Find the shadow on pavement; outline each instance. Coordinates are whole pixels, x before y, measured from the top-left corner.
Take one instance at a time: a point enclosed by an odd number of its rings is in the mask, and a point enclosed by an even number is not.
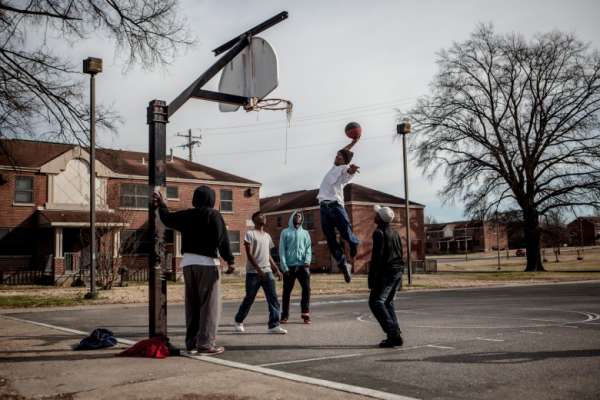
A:
[[[600,349],[590,349],[588,350],[543,351],[541,352],[488,352],[464,354],[437,356],[428,357],[420,359],[387,359],[377,360],[380,362],[388,362],[392,363],[424,361],[427,362],[452,363],[496,364],[515,364],[546,360],[552,358],[600,357]]]

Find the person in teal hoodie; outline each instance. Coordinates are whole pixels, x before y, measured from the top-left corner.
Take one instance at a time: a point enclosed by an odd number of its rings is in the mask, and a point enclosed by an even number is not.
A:
[[[279,244],[280,267],[284,275],[283,284],[282,307],[281,323],[287,323],[289,315],[289,308],[291,293],[297,279],[300,283],[302,291],[301,296],[301,316],[305,323],[311,324],[309,308],[310,296],[310,266],[312,255],[312,246],[309,232],[302,227],[303,219],[303,214],[297,210],[290,215],[288,227],[281,232]]]

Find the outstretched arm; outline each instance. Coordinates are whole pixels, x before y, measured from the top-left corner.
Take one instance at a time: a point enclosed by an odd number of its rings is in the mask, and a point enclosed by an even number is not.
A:
[[[348,150],[352,150],[351,149],[358,141],[358,139],[352,139],[352,141],[347,145],[342,149]]]

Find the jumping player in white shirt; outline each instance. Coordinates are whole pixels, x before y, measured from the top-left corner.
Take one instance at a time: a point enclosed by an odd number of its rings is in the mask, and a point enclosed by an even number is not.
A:
[[[332,168],[327,172],[320,186],[319,192],[317,197],[320,204],[321,227],[326,238],[329,249],[332,255],[338,264],[339,269],[343,272],[345,280],[348,284],[351,280],[351,266],[347,261],[341,246],[336,239],[336,235],[335,228],[339,231],[340,235],[349,245],[351,259],[355,257],[359,243],[358,238],[354,235],[348,215],[344,207],[344,201],[343,188],[354,176],[359,170],[358,166],[350,163],[353,156],[353,152],[349,150],[358,142],[358,138],[354,138],[352,142],[337,152]]]

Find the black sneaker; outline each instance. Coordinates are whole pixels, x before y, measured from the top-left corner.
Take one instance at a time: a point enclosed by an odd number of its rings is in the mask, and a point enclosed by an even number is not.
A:
[[[391,340],[395,345],[396,346],[403,346],[403,339],[401,335],[396,335],[398,336],[388,339]]]
[[[344,276],[344,279],[346,283],[350,283],[352,279],[351,274],[351,270],[352,266],[344,260],[338,266],[339,268],[342,272]]]
[[[396,345],[393,340],[392,340],[388,338],[383,340],[379,343],[379,347],[382,348],[392,348],[396,346]]]

